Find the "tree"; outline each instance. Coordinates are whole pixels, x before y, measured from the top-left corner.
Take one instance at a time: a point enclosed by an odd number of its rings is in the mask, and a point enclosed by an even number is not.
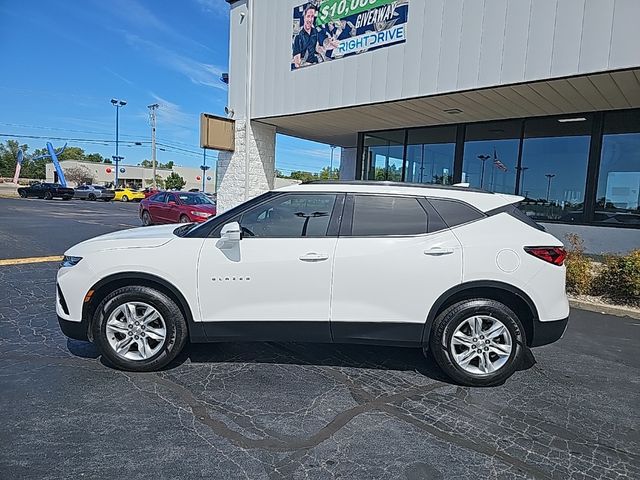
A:
[[[174,167],[174,163],[173,161],[169,161],[169,162],[163,164],[163,163],[156,162],[156,168],[159,169],[163,169],[170,170]],[[153,168],[153,164],[152,160],[145,159],[137,165],[147,168]]]
[[[174,172],[172,172],[165,180],[165,189],[181,189],[187,183],[181,176]]]
[[[332,170],[331,171],[329,167],[324,167],[318,175],[318,179],[323,180],[337,180],[339,177],[339,170],[340,169],[336,168]]]
[[[317,174],[314,174],[310,172],[302,171],[292,171],[289,178],[299,180],[304,182],[308,181],[312,181],[317,179]]]
[[[57,156],[59,161],[69,160],[73,160],[82,161],[85,157],[85,153],[83,149],[79,147],[66,147],[64,151],[61,154]]]
[[[85,183],[94,183],[94,178],[90,171],[82,166],[77,166],[75,167],[70,167],[63,169],[65,177],[69,181],[74,182],[78,185]]]
[[[83,160],[88,162],[101,163],[105,163],[106,159],[101,154],[97,153],[90,153],[92,154],[87,154],[85,155]]]

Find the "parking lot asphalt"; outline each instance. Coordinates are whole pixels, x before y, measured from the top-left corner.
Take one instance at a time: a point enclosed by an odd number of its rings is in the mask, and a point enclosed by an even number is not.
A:
[[[0,198],[0,259],[55,255],[61,255],[69,247],[79,242],[95,236],[119,230],[142,225],[138,216],[138,203],[111,202],[74,200],[66,201],[58,199],[51,200],[12,198]]]
[[[296,343],[229,343],[188,346],[183,354],[162,372],[138,374],[117,371],[106,366],[91,343],[69,340],[60,333],[55,316],[55,263],[0,266],[0,479],[149,478],[273,479],[296,478],[386,479],[521,478],[552,479],[640,478],[640,321],[573,309],[566,335],[557,343],[534,350],[535,361],[499,387],[470,388],[454,385],[417,349],[348,345],[316,345]],[[114,229],[138,219],[130,206],[60,202],[41,208],[42,202],[17,200],[16,208],[38,209],[43,228],[62,217],[73,243],[82,237],[96,235],[94,228]],[[117,213],[99,225],[79,222],[78,210],[106,207]],[[54,239],[48,246],[46,236],[33,244],[48,254],[58,254],[65,241]],[[0,238],[17,234],[7,226],[5,211],[0,220]],[[14,258],[22,251],[34,256],[23,244],[5,249]],[[54,213],[67,210],[75,215],[60,217],[43,213],[45,208]],[[22,225],[18,235],[29,236],[29,226]]]

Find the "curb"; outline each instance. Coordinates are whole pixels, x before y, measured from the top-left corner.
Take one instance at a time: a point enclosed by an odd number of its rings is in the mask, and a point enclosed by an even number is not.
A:
[[[640,311],[633,309],[620,306],[606,305],[570,298],[569,303],[572,308],[575,308],[594,312],[622,317],[626,316],[640,320]]]

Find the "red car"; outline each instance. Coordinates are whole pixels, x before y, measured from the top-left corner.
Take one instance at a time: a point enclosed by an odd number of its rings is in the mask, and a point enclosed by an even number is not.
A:
[[[216,205],[205,195],[201,193],[179,192],[159,192],[140,201],[139,214],[144,226],[156,224],[203,222],[216,214]]]
[[[145,198],[147,198],[161,191],[152,187],[148,187],[143,190],[143,191]]]

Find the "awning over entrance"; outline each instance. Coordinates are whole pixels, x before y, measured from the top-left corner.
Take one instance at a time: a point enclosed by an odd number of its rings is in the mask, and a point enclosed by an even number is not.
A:
[[[625,70],[490,88],[358,106],[285,116],[255,119],[276,126],[278,133],[345,147],[356,147],[358,132],[493,120],[633,108],[640,108],[640,69]]]

